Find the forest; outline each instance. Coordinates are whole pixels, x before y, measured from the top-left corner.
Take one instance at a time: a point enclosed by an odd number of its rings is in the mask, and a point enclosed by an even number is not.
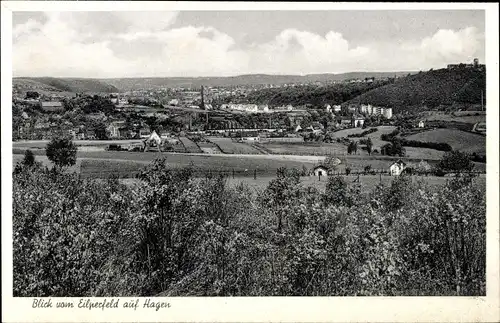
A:
[[[397,79],[396,82],[365,92],[349,103],[369,103],[378,106],[392,107],[396,112],[415,111],[423,107],[430,110],[456,105],[464,106],[473,105],[481,106],[481,99],[483,99],[483,104],[486,104],[486,71],[484,70],[469,68],[462,68],[450,70],[446,69],[432,70]]]
[[[341,104],[358,96],[368,91],[384,85],[390,84],[393,80],[378,80],[371,83],[341,83],[321,86],[313,85],[298,85],[291,87],[269,88],[261,89],[250,93],[244,97],[226,97],[222,101],[216,103],[246,103],[267,104],[271,107],[283,106],[290,104],[296,107],[301,106],[322,107],[326,104]]]
[[[157,159],[140,174],[141,182],[126,186],[117,179],[102,180],[84,179],[59,167],[47,168],[36,162],[19,164],[13,175],[13,276],[14,296],[42,297],[127,296],[317,296],[486,295],[485,275],[486,213],[485,187],[476,183],[474,175],[462,175],[452,178],[442,187],[432,187],[423,180],[409,176],[396,177],[389,186],[381,184],[368,192],[357,184],[347,183],[343,177],[330,176],[324,191],[300,185],[298,170],[282,168],[264,190],[254,191],[243,185],[229,186],[224,177],[208,173],[202,177],[195,177],[193,168],[168,169],[165,159]]]

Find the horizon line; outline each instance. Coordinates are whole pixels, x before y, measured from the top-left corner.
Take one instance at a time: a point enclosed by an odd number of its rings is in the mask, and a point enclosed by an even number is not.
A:
[[[134,76],[112,77],[90,77],[68,76],[12,76],[13,79],[18,78],[49,78],[72,79],[123,79],[146,78],[227,78],[247,76],[290,76],[303,77],[307,76],[330,75],[341,75],[357,73],[381,73],[385,74],[398,73],[417,73],[421,71],[424,72],[424,70],[417,71],[415,70],[403,70],[399,71],[357,71],[337,73],[330,72],[322,73],[294,74],[279,74],[257,73],[252,73],[240,74],[221,76],[158,76]],[[442,67],[444,68],[439,69],[446,69],[446,67]]]

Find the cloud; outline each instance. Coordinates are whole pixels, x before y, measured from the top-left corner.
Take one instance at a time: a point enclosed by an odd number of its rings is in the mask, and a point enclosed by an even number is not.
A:
[[[42,28],[43,25],[39,22],[35,20],[31,19],[29,19],[24,23],[13,27],[12,33],[12,37],[14,42],[16,41],[18,37],[38,31]]]
[[[484,58],[484,43],[485,37],[484,33],[480,33],[475,27],[468,27],[458,30],[441,29],[432,35],[424,38],[419,41],[410,41],[404,42],[397,47],[387,46],[386,50],[382,50],[379,56],[387,58],[388,67],[393,68],[397,66],[406,66],[408,70],[425,70],[430,68],[443,67],[451,63],[472,62],[473,58],[478,57]]]
[[[480,34],[475,27],[468,27],[458,31],[448,30],[440,30],[431,37],[424,38],[420,45],[419,51],[431,60],[438,60],[440,59],[448,61],[459,60],[464,58],[471,57],[477,53],[481,47],[481,43],[484,39],[484,35]]]
[[[37,29],[27,28],[24,24],[16,27],[17,34],[13,46],[13,69],[14,75],[39,76],[70,76],[103,77],[108,73],[119,73],[124,68],[131,67],[128,62],[117,58],[104,41],[91,43],[84,43],[80,34],[70,27],[67,22],[58,14],[51,14],[47,22]]]
[[[270,42],[249,44],[234,39],[227,34],[209,26],[196,27],[190,26],[170,28],[178,15],[173,12],[101,12],[97,13],[69,12],[59,13],[47,13],[47,20],[42,22],[31,19],[13,28],[13,68],[15,76],[106,77],[162,76],[210,76],[255,73],[299,74],[312,73],[337,73],[353,71],[381,71],[414,70],[442,67],[449,63],[467,61],[475,57],[484,55],[484,35],[471,26],[460,30],[438,30],[434,35],[418,40],[407,40],[396,43],[373,43],[354,46],[338,32],[330,31],[323,35],[291,28],[280,32]]]
[[[344,39],[341,34],[331,31],[327,33],[324,37],[310,32],[292,29],[288,29],[283,31],[271,42],[257,46],[253,54],[253,64],[258,68],[265,68],[268,72],[281,73],[284,71],[290,73],[318,73],[335,71],[340,69],[343,70],[347,62],[362,59],[370,54],[370,49],[363,47],[350,48],[348,41]],[[266,66],[260,66],[262,62],[266,62]]]

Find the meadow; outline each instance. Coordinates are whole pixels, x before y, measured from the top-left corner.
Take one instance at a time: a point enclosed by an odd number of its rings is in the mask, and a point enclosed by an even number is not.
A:
[[[338,143],[305,142],[299,143],[282,143],[272,142],[270,143],[261,143],[257,145],[272,154],[299,155],[324,156],[332,154],[337,155],[346,155],[347,148],[345,145]]]
[[[446,121],[450,122],[450,121],[466,123],[473,124],[480,122],[486,122],[486,112],[477,111],[473,112],[474,111],[459,111],[452,114],[448,113],[436,113],[424,116],[422,120],[433,121]]]
[[[428,142],[440,142],[449,144],[453,149],[471,153],[475,152],[482,155],[486,155],[486,137],[481,135],[463,131],[454,129],[439,128],[437,129],[426,131],[406,137],[405,139]]]
[[[209,140],[218,146],[223,153],[228,154],[261,154],[261,152],[255,148],[248,144],[244,143],[234,142],[231,138],[215,137],[208,137],[208,141]]]
[[[359,134],[367,130],[368,129],[356,128],[347,128],[349,129],[345,129],[333,132],[331,135],[331,137],[335,139],[344,137],[348,137],[348,135]]]
[[[197,144],[188,138],[186,137],[182,137],[182,135],[179,139],[186,151],[186,152],[191,153],[201,153],[203,152]]]
[[[74,140],[73,142],[77,147],[82,146],[107,146],[111,144],[118,144],[124,146],[131,144],[137,144],[143,141],[139,139],[133,139],[131,140]],[[16,141],[12,143],[14,148],[27,148],[34,149],[38,148],[43,150],[49,142],[49,140],[31,140],[29,141]]]

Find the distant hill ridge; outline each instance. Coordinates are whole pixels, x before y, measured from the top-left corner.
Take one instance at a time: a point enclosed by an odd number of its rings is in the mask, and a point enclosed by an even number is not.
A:
[[[440,105],[480,105],[482,92],[484,104],[486,96],[486,73],[485,69],[464,68],[460,69],[441,69],[424,72],[357,72],[338,74],[280,75],[257,74],[243,75],[228,77],[173,77],[90,79],[81,78],[23,77],[13,79],[14,86],[18,86],[29,90],[36,90],[76,92],[97,92],[104,93],[121,92],[136,89],[183,86],[200,87],[201,85],[218,86],[299,83],[337,81],[375,77],[375,79],[397,77],[394,82],[389,82],[356,86],[340,86],[340,93],[336,87],[325,87],[320,89],[305,87],[297,89],[282,88],[278,89],[265,89],[257,91],[252,94],[253,99],[267,103],[312,104],[334,103],[339,104],[360,103],[391,107],[397,112],[425,107],[432,109]]]
[[[76,78],[65,78],[43,77],[17,77],[13,79],[13,85],[18,87],[25,88],[32,90],[36,90],[60,92],[78,92],[108,93],[119,92],[119,89],[112,85],[104,81],[96,79]]]
[[[121,78],[99,79],[102,81],[112,85],[123,91],[145,88],[171,87],[182,86],[190,87],[211,86],[227,86],[248,85],[271,84],[278,85],[292,83],[306,83],[317,82],[342,81],[352,79],[361,79],[374,77],[377,78],[385,78],[397,76],[398,77],[417,72],[350,72],[352,73],[332,74],[318,74],[296,75],[281,75],[259,74],[248,74],[235,76],[221,77],[154,77],[132,78]]]
[[[416,72],[350,72],[352,73],[334,74],[281,75],[261,74],[251,74],[223,77],[145,77],[123,78],[96,79],[86,78],[67,78],[45,77],[16,77],[13,79],[14,83],[23,87],[28,87],[39,88],[48,91],[81,92],[102,92],[106,93],[119,92],[141,89],[151,89],[163,87],[180,87],[223,86],[271,84],[279,85],[291,83],[303,83],[341,81],[353,79],[376,78],[400,77]]]

